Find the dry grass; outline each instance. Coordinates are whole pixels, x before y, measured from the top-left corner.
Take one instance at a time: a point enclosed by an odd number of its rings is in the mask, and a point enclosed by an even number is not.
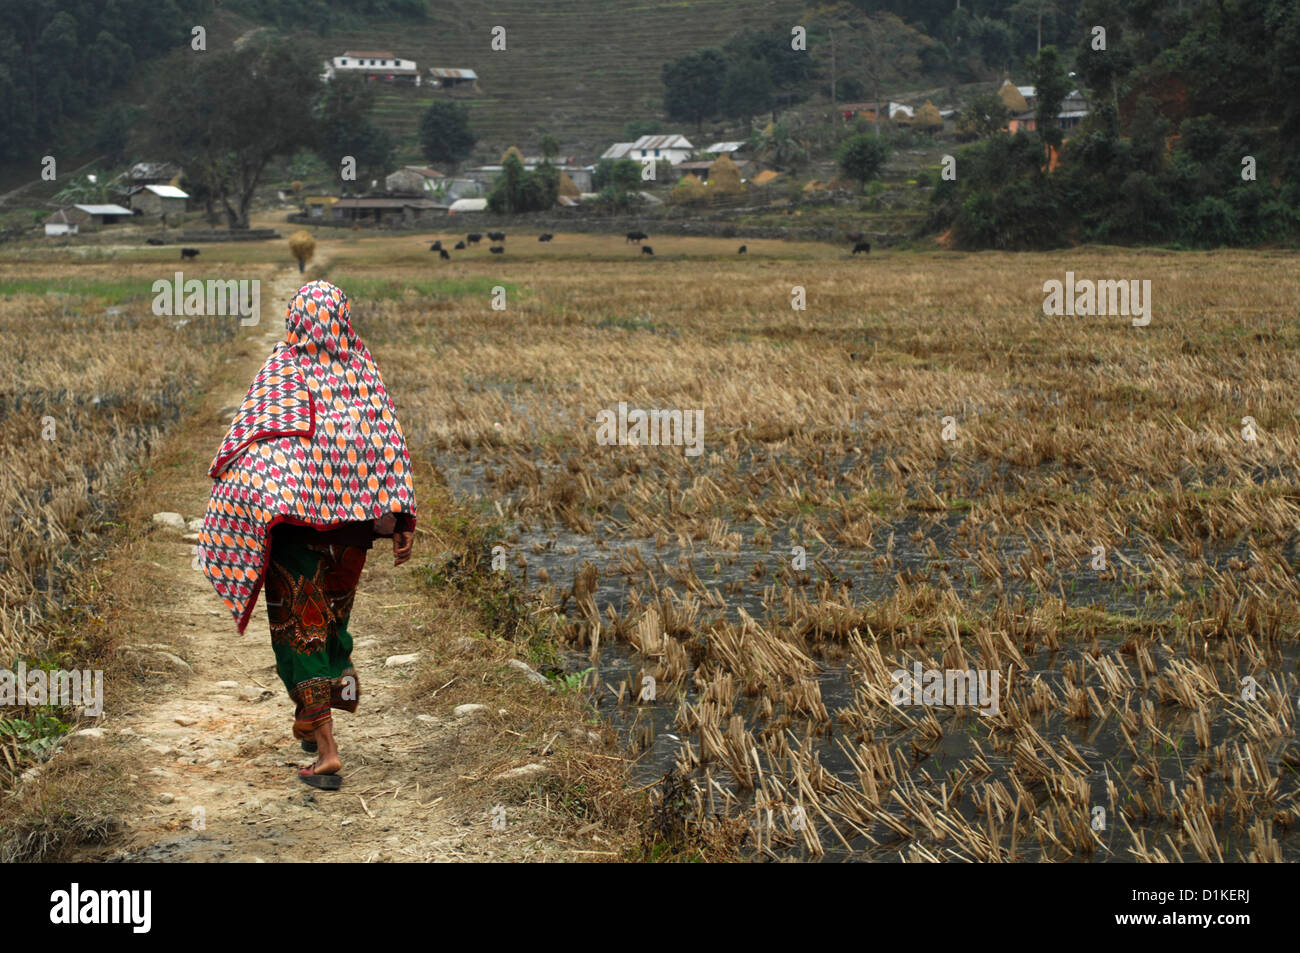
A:
[[[468,253],[438,267],[410,239],[366,242],[327,270],[332,281],[381,273],[395,283],[449,279],[444,293],[354,298],[361,334],[389,354],[384,370],[413,448],[437,461],[460,493],[480,493],[505,530],[511,570],[535,590],[537,616],[551,619],[573,668],[598,666],[597,698],[638,746],[671,729],[682,737],[674,759],[699,818],[744,818],[747,850],[774,857],[862,854],[920,860],[1062,858],[1267,859],[1296,852],[1295,730],[1285,699],[1296,690],[1297,419],[1290,390],[1299,370],[1294,256],[1265,253],[1074,252],[1036,255],[884,255],[859,263],[826,246],[751,243],[749,261],[734,260],[734,242],[655,237],[657,261],[640,261],[615,238],[561,235],[549,246],[513,234],[505,261]],[[1122,317],[1043,318],[1041,284],[1070,270],[1083,277],[1151,279],[1155,317],[1141,330]],[[1000,713],[891,705],[889,671],[913,664],[1000,672]],[[631,407],[704,411],[705,452],[598,444],[596,414],[623,401]],[[507,309],[492,310],[485,284],[507,287]],[[645,675],[657,679],[658,701],[636,702]],[[806,288],[808,311],[790,309],[792,286]],[[1260,685],[1256,702],[1242,700],[1242,677]],[[1102,831],[1089,824],[1099,805],[1110,819]],[[807,566],[791,565],[792,546],[806,548]],[[1242,437],[1243,417],[1255,419],[1255,441]],[[944,417],[954,418],[957,440],[944,440]]]

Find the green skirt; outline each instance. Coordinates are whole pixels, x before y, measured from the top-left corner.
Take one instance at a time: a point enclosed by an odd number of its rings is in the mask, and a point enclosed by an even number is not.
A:
[[[277,672],[295,705],[294,737],[312,739],[317,728],[332,721],[331,708],[355,712],[360,696],[360,685],[350,657],[353,644],[347,625],[367,550],[360,547],[290,541],[273,537],[270,562],[265,582],[265,598]]]

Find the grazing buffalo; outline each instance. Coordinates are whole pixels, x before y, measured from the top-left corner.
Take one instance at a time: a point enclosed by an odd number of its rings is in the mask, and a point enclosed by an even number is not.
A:
[[[503,254],[505,250],[503,246],[491,246],[489,250],[493,254]]]
[[[201,250],[193,248],[181,248],[181,260],[197,258]]]
[[[649,237],[646,233],[638,231],[632,231],[627,233],[626,234],[626,241],[637,243]]]
[[[455,250],[463,250],[466,248],[466,244],[463,240],[458,242],[453,246]]]
[[[738,254],[747,254],[747,245],[741,245],[738,250]]]
[[[544,233],[538,236],[538,242],[549,242],[554,238],[553,234],[549,233]]]
[[[163,240],[156,238],[150,238],[146,239],[146,244],[154,246],[161,246],[165,244]]]
[[[487,236],[490,241],[503,242],[506,240],[506,234],[503,232],[487,232]]]
[[[440,256],[440,258],[444,260],[449,260],[451,255],[444,249],[440,248],[438,249]]]
[[[649,255],[653,256],[654,254],[653,247],[646,245],[641,247],[641,253],[645,255]]]
[[[865,253],[870,253],[871,247],[869,242],[857,242],[852,250],[852,254]]]
[[[442,244],[440,240],[435,240],[430,246],[430,251],[438,251],[442,250]]]
[[[471,233],[466,235],[466,239],[469,244],[478,244],[483,236],[479,233]]]

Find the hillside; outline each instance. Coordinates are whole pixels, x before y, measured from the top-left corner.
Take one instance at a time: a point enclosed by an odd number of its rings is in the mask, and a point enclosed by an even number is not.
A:
[[[512,143],[528,152],[542,131],[551,131],[560,141],[562,154],[590,156],[616,139],[627,119],[661,116],[663,91],[659,74],[664,61],[686,52],[721,43],[741,26],[792,18],[805,5],[793,0],[696,0],[692,2],[645,2],[641,0],[596,0],[580,5],[524,0],[492,0],[489,4],[458,0],[434,4],[428,23],[378,23],[364,30],[340,31],[319,43],[323,54],[349,48],[386,49],[416,60],[422,68],[437,66],[474,69],[480,76],[481,94],[468,100],[482,158],[495,159]],[[376,118],[401,138],[401,159],[416,159],[415,138],[421,111],[438,93],[425,89],[395,88],[382,90],[376,105]],[[490,50],[491,29],[498,24],[506,27],[506,51]]]

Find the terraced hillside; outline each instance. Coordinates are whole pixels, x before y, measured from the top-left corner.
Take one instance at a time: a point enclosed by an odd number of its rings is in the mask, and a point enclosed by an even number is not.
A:
[[[541,131],[549,130],[559,138],[563,154],[589,155],[615,139],[628,119],[661,116],[663,92],[659,77],[663,60],[721,42],[745,24],[762,25],[792,18],[805,5],[791,0],[694,0],[690,2],[647,2],[643,0],[588,0],[582,4],[532,0],[458,0],[432,4],[427,23],[379,23],[367,29],[337,32],[323,43],[322,50],[385,49],[416,60],[422,69],[431,66],[473,68],[480,76],[481,94],[468,99],[482,157],[495,159],[511,143],[533,152]],[[428,89],[392,88],[380,93],[376,118],[401,138],[403,159],[417,156],[415,135],[422,109],[439,94]],[[491,51],[492,27],[506,28],[506,51]]]

